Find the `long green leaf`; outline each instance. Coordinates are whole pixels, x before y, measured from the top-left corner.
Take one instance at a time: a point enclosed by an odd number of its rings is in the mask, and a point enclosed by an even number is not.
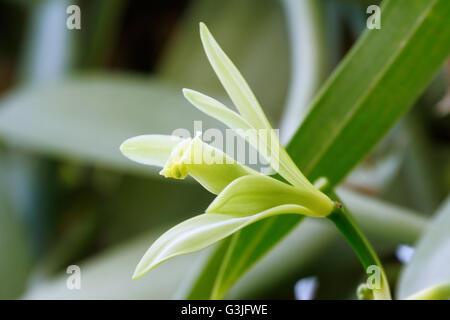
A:
[[[382,10],[382,30],[367,30],[358,42],[333,74],[314,102],[310,112],[289,145],[288,150],[300,169],[311,179],[321,176],[328,177],[332,186],[342,180],[351,170],[376,144],[408,109],[425,89],[450,53],[450,2],[446,0],[423,0],[419,1],[399,0],[385,1]],[[241,250],[234,249],[221,273],[226,277],[217,277],[223,293],[229,288],[300,221],[300,217],[279,216],[250,226],[234,236],[245,240],[256,239],[244,256]],[[202,278],[192,285],[197,295],[187,295],[191,298],[207,298],[211,296],[210,285],[204,284],[205,291],[200,290]],[[235,248],[245,248],[246,244],[238,239],[234,244]],[[218,270],[208,269],[209,273],[218,273]],[[217,266],[209,261],[208,266]]]
[[[290,186],[273,178],[262,175],[248,175],[235,180],[227,186],[209,206],[206,211],[207,213],[212,212],[226,214],[236,214],[247,215],[285,204],[295,204],[305,207],[305,215],[320,217],[327,216],[333,209],[333,203],[324,194],[313,189],[301,189]]]
[[[381,14],[383,23],[381,29],[366,32],[343,61],[319,94],[307,119],[299,129],[288,146],[288,150],[302,170],[307,172],[312,179],[326,175],[332,185],[339,183],[348,173],[376,144],[393,125],[408,109],[425,89],[450,53],[450,2],[443,0],[410,1],[406,0],[385,1]]]

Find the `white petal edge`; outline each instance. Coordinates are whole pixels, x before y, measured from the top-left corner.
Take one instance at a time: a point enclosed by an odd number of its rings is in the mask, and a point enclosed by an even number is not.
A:
[[[120,147],[122,154],[131,160],[142,164],[163,167],[170,155],[174,147],[184,140],[180,137],[169,135],[140,135],[128,139],[123,142]]]
[[[282,205],[259,213],[254,215],[244,217],[240,216],[210,213],[197,216],[183,222],[170,229],[155,241],[151,247],[146,252],[138,264],[133,275],[133,279],[137,279],[158,265],[172,258],[180,255],[192,253],[206,248],[251,224],[269,217],[282,214],[306,214],[309,210],[303,207],[296,205]]]

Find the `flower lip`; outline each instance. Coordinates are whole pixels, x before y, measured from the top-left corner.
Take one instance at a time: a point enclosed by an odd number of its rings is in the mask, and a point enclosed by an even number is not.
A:
[[[188,170],[184,162],[190,152],[190,147],[192,144],[192,138],[188,138],[178,144],[172,151],[168,159],[163,168],[159,173],[167,178],[182,179],[186,178],[188,174]]]
[[[167,178],[184,179],[188,176],[189,172],[187,165],[192,163],[193,153],[194,152],[198,142],[201,141],[200,137],[202,133],[200,131],[196,133],[195,138],[187,138],[180,142],[172,151],[168,159],[160,173]]]

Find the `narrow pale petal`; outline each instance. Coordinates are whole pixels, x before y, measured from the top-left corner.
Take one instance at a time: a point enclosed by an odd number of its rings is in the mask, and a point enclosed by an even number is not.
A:
[[[200,215],[187,220],[177,225],[169,230],[156,240],[153,244],[147,251],[137,266],[134,273],[133,278],[137,279],[161,263],[171,258],[181,255],[195,252],[205,248],[221,240],[247,226],[268,217],[281,214],[304,214],[309,211],[302,206],[294,205],[282,205],[253,215],[245,216],[226,214],[209,213]]]
[[[266,129],[270,134],[271,139],[276,140],[275,146],[279,150],[273,151],[270,145],[265,147],[268,150],[259,150],[262,148],[257,148],[269,162],[274,170],[278,171],[282,176],[292,184],[297,186],[300,185],[312,186],[300,171],[280,143],[256,98],[243,76],[221,48],[204,23],[200,23],[200,33],[203,46],[209,61],[225,89],[241,115],[255,130]],[[266,158],[270,155],[270,159]]]
[[[185,161],[185,165],[190,175],[209,191],[215,194],[219,194],[225,187],[233,181],[241,177],[248,175],[260,175],[259,173],[252,169],[239,163],[221,151],[203,142],[199,138],[195,138],[192,143],[189,156],[187,154],[189,161]]]
[[[309,182],[303,175],[295,165],[279,141],[274,131],[266,128],[258,130],[238,114],[225,106],[220,102],[206,95],[190,89],[183,89],[183,94],[189,102],[201,111],[210,116],[222,122],[229,127],[246,140],[270,163],[272,168],[276,171],[292,184],[296,186],[312,186]]]
[[[175,136],[167,135],[142,135],[140,136],[132,137],[123,142],[120,147],[120,151],[128,158],[133,161],[143,164],[163,167],[170,155],[174,147],[180,143],[183,139]]]
[[[270,129],[271,127],[256,98],[245,80],[238,70],[221,48],[211,34],[205,24],[200,23],[200,33],[202,42],[206,53],[210,63],[231,99],[242,116],[253,126],[257,129]]]
[[[224,105],[220,102],[213,98],[201,93],[194,90],[188,89],[183,89],[183,93],[185,97],[190,103],[201,111],[210,116],[222,122],[232,129],[251,130],[256,130],[250,123],[238,114]]]

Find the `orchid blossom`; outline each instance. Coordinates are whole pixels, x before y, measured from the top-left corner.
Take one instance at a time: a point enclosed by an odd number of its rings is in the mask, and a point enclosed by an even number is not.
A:
[[[160,236],[146,252],[136,268],[133,278],[137,279],[161,263],[173,257],[201,250],[262,219],[281,214],[297,214],[323,218],[340,209],[340,205],[332,200],[305,177],[283,147],[248,84],[235,66],[223,51],[204,24],[200,22],[200,34],[204,49],[210,63],[238,112],[234,111],[215,99],[191,89],[183,89],[184,96],[191,104],[206,114],[222,122],[241,136],[256,149],[282,179],[278,180],[271,176],[260,173],[238,162],[220,150],[203,142],[200,137],[201,133],[192,138],[184,138],[167,135],[144,135],[131,138],[122,143],[120,150],[128,158],[139,163],[163,167],[160,174],[168,178],[183,179],[189,175],[199,182],[203,187],[217,196],[204,213],[189,219],[175,226]]]

